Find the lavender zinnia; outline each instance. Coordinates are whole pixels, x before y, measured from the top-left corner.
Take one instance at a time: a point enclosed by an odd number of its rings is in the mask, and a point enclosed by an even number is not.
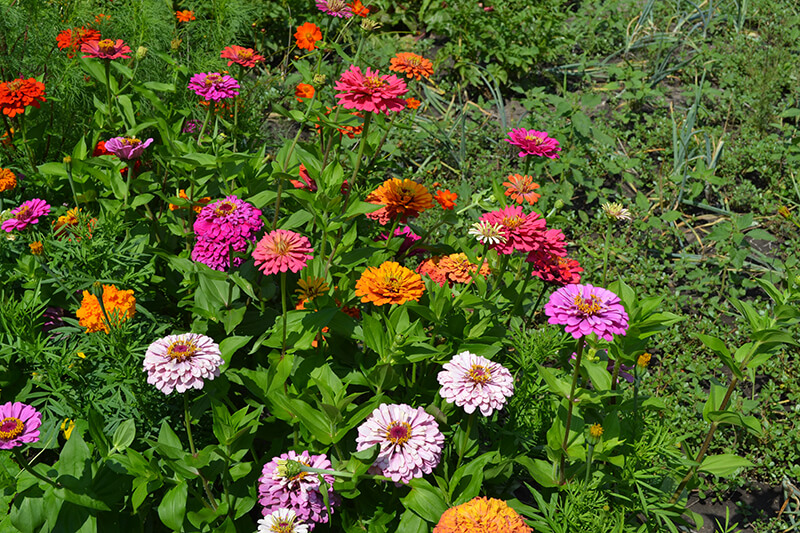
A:
[[[618,296],[609,290],[591,285],[569,284],[555,291],[551,296],[549,301],[545,306],[545,312],[549,319],[549,324],[561,324],[566,326],[565,330],[577,339],[595,333],[601,338],[612,342],[614,334],[625,335],[628,325],[628,316]]]

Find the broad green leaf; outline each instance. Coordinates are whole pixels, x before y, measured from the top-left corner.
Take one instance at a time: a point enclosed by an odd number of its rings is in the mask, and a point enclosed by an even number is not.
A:
[[[755,466],[752,462],[747,459],[731,454],[721,454],[719,455],[707,456],[703,461],[699,468],[700,471],[706,472],[714,475],[723,477],[731,475],[740,468]]]
[[[411,510],[425,520],[431,523],[436,523],[447,509],[447,505],[441,489],[434,487],[424,478],[414,478],[410,484],[412,489],[401,501],[406,508]]]
[[[186,503],[188,491],[188,486],[186,482],[182,482],[168,490],[158,507],[158,513],[159,517],[164,524],[174,531],[182,531],[184,518],[186,510]]]
[[[112,438],[112,448],[111,453],[124,451],[133,442],[136,432],[135,424],[134,420],[130,419],[122,422],[116,429]]]

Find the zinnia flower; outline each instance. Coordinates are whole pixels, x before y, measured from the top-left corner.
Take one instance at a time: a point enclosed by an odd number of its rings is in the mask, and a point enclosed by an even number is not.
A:
[[[264,57],[256,53],[253,49],[241,47],[242,46],[232,45],[223,49],[220,58],[229,59],[227,65],[230,66],[235,63],[248,68],[253,68],[257,63],[265,61]]]
[[[549,301],[545,306],[545,313],[549,318],[548,323],[566,325],[565,330],[577,339],[595,333],[601,338],[612,342],[614,334],[625,335],[628,325],[628,316],[618,296],[606,289],[590,285],[570,284],[555,291],[551,296]]]
[[[558,159],[559,155],[558,153],[561,149],[558,141],[550,137],[544,132],[521,128],[515,129],[508,133],[510,138],[505,140],[520,149],[519,157],[524,157],[527,155],[534,155],[546,157],[552,159]]]
[[[511,397],[514,392],[513,378],[510,372],[500,364],[466,351],[456,355],[447,363],[443,365],[444,370],[438,374],[437,379],[442,388],[440,394],[448,402],[464,408],[465,412],[471,414],[478,408],[484,416],[490,416],[495,409],[500,410],[505,405],[507,397]]]
[[[350,6],[343,0],[317,0],[316,7],[321,11],[329,15],[341,18],[349,18],[353,16],[353,13]]]
[[[17,182],[16,175],[9,169],[4,168],[0,168],[0,192],[13,189],[17,186]]]
[[[358,426],[357,451],[361,451],[378,444],[380,450],[371,470],[390,478],[395,482],[409,483],[412,479],[421,477],[425,474],[430,474],[440,461],[444,437],[433,417],[421,407],[415,409],[405,404],[393,405],[381,404],[364,423]]]
[[[401,304],[407,301],[419,301],[424,291],[424,285],[420,275],[394,262],[384,262],[378,267],[368,267],[362,274],[356,284],[356,296],[360,296],[362,302],[372,302],[376,305],[393,304]]]
[[[391,71],[405,73],[408,78],[415,78],[418,82],[422,77],[429,78],[433,73],[432,65],[431,61],[413,53],[403,52],[395,54],[397,55],[390,60],[391,65],[389,69]]]
[[[40,433],[38,428],[41,426],[41,414],[31,406],[20,402],[8,402],[0,406],[0,449],[8,450],[21,445],[38,441]]]
[[[315,95],[315,90],[313,86],[309,84],[301,83],[297,85],[295,92],[296,100],[302,102],[302,98],[311,98]]]
[[[421,101],[417,99],[413,98],[408,98],[407,97],[406,102],[408,109],[413,109],[411,110],[417,109],[421,106]]]
[[[41,241],[35,241],[31,243],[30,242],[29,247],[32,255],[42,255],[44,251],[44,249],[43,245]]]
[[[297,48],[313,51],[316,47],[316,42],[322,39],[321,29],[314,24],[309,22],[307,22],[298,27],[294,36],[296,39]]]
[[[439,267],[439,263],[441,259],[441,256],[435,256],[426,259],[419,264],[416,270],[416,272],[422,275],[427,275],[434,282],[443,287],[448,281],[448,279],[445,271]]]
[[[622,204],[615,202],[606,202],[600,206],[604,213],[609,220],[616,221],[631,221],[631,215],[630,211],[622,206]]]
[[[526,201],[531,205],[537,202],[541,195],[535,192],[540,186],[532,181],[532,177],[527,175],[523,176],[519,174],[508,175],[507,181],[502,184],[506,188],[505,195],[520,204]]]
[[[16,230],[22,230],[26,228],[30,225],[37,224],[40,218],[49,214],[51,206],[41,199],[33,199],[25,202],[19,207],[11,211],[12,218],[3,221],[1,227],[4,231],[9,232]]]
[[[203,389],[205,379],[212,380],[220,375],[219,368],[223,362],[218,344],[213,339],[201,334],[187,333],[179,335],[169,335],[152,343],[147,349],[143,363],[143,370],[148,373],[147,382],[153,385],[164,394],[169,394],[175,390],[181,394],[190,388]]]
[[[505,243],[507,239],[501,223],[493,223],[482,220],[472,225],[468,231],[468,234],[475,236],[479,243],[492,245]]]
[[[406,82],[393,75],[380,75],[379,71],[373,71],[367,66],[366,73],[362,73],[361,69],[355,65],[351,65],[350,69],[343,73],[333,89],[339,91],[335,96],[345,108],[379,113],[380,112],[399,111],[405,108],[406,102],[402,97],[407,93]]]
[[[452,283],[462,283],[469,284],[472,280],[472,274],[476,272],[481,276],[486,277],[491,273],[490,268],[486,262],[482,262],[479,269],[478,265],[471,263],[465,253],[457,253],[444,256],[439,260],[438,266],[441,271],[443,271],[448,281]]]
[[[255,265],[266,275],[290,271],[299,273],[313,257],[311,254],[313,250],[307,237],[291,231],[278,229],[264,235],[261,240],[257,243],[252,255],[255,260]]]
[[[526,525],[522,518],[502,500],[477,497],[467,502],[449,509],[443,513],[438,524],[433,528],[433,533],[531,533],[533,529]]]
[[[224,75],[217,73],[209,73],[196,73],[190,80],[188,87],[206,100],[217,102],[223,99],[232,98],[239,94],[239,90],[240,86],[237,80],[228,75]]]
[[[326,455],[310,455],[308,451],[304,451],[300,454],[290,451],[274,458],[263,466],[258,488],[259,502],[263,506],[262,513],[265,517],[281,509],[291,509],[296,513],[297,517],[308,525],[311,531],[317,523],[329,523],[329,516],[321,492],[321,485],[318,474],[298,471],[294,462],[317,469],[331,469],[332,465]],[[334,477],[325,473],[322,477],[326,481],[331,512],[338,501],[333,492]]]
[[[529,253],[525,261],[534,263],[532,275],[538,277],[544,281],[559,285],[575,284],[580,283],[581,277],[580,272],[584,271],[577,260],[572,259],[565,257],[556,256],[545,250],[537,250]]]
[[[354,14],[361,17],[365,17],[369,15],[369,9],[363,5],[360,0],[356,0],[348,5],[353,13]]]
[[[434,198],[444,210],[453,210],[456,205],[457,194],[452,192],[448,189],[444,189],[436,192]]]
[[[110,320],[112,326],[117,327],[123,322],[133,317],[136,311],[135,306],[136,301],[132,290],[118,290],[115,285],[102,285],[102,291],[103,306],[101,307],[97,296],[84,289],[83,298],[80,309],[76,313],[80,325],[87,328],[87,333],[102,331],[108,334],[110,330],[108,320]]]
[[[424,253],[423,249],[412,249],[415,243],[421,239],[420,235],[415,234],[409,226],[405,225],[395,229],[394,234],[395,237],[403,237],[403,241],[398,251],[400,255],[407,253],[410,255],[414,255]],[[385,241],[389,239],[389,233],[382,233],[373,240],[378,241]]]
[[[301,163],[299,166],[299,174],[300,180],[290,180],[290,181],[294,187],[300,189],[308,191],[313,193],[319,190],[315,181],[309,174],[304,164]]]
[[[381,209],[366,215],[370,219],[377,220],[381,225],[385,225],[391,221],[398,219],[402,222],[406,222],[409,218],[417,216],[426,209],[433,207],[433,200],[431,194],[424,186],[409,179],[401,180],[397,178],[390,178],[366,197],[365,201],[373,204],[384,205]]]
[[[131,48],[125,44],[123,40],[119,39],[115,41],[111,39],[104,39],[97,41],[95,40],[83,43],[81,46],[81,51],[86,54],[83,58],[95,58],[107,60],[122,59],[131,59],[127,54],[131,52]]]
[[[187,22],[192,21],[196,19],[194,11],[188,10],[182,10],[175,13],[177,21],[180,22]]]
[[[257,533],[308,533],[309,529],[308,525],[302,523],[298,518],[294,510],[283,508],[277,510],[270,514],[258,520],[258,529]]]
[[[40,107],[40,102],[46,102],[44,95],[45,85],[34,78],[24,79],[20,78],[12,81],[0,83],[0,111],[7,116],[12,117],[24,113],[26,107],[31,106],[38,108]]]
[[[112,138],[105,142],[104,149],[126,162],[131,160],[138,159],[143,153],[146,148],[153,142],[152,137],[144,141],[134,137],[125,137],[121,136]]]
[[[223,200],[204,206],[193,226],[197,239],[192,254],[192,260],[205,264],[211,268],[222,271],[230,267],[238,267],[244,260],[240,257],[230,258],[230,250],[241,252],[246,250],[249,243],[255,240],[255,234],[262,228],[261,211],[250,204],[232,195]]]
[[[509,254],[516,250],[524,252],[529,252],[535,250],[545,249],[561,256],[566,255],[566,246],[564,235],[558,230],[546,230],[546,221],[534,212],[525,215],[521,206],[509,206],[503,209],[484,214],[480,220],[493,224],[498,223],[502,225],[502,232],[507,241],[490,245],[501,254]]]
[[[187,200],[192,203],[192,210],[199,214],[202,210],[203,207],[211,201],[211,197],[203,197],[193,201],[188,197],[184,189],[180,189],[178,193],[178,197],[182,199]],[[169,206],[170,211],[185,209],[185,207],[180,206],[170,203]]]
[[[101,36],[99,31],[89,28],[82,27],[78,28],[68,29],[61,31],[56,38],[58,49],[69,49],[68,56],[71,59],[74,55],[82,46],[85,42],[100,40]]]

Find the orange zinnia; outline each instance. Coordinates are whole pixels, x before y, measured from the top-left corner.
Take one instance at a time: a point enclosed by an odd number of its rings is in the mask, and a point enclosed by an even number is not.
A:
[[[358,16],[365,17],[369,14],[369,9],[363,5],[360,0],[356,0],[348,5],[351,9],[352,13]]]
[[[449,509],[443,513],[438,524],[433,528],[433,533],[481,533],[492,532],[515,533],[531,533],[533,529],[526,525],[522,518],[502,500],[477,497],[467,502]]]
[[[442,257],[437,265],[445,274],[449,281],[459,283],[470,283],[472,280],[472,273],[475,272],[484,277],[488,276],[491,272],[487,263],[483,262],[479,269],[478,265],[471,263],[465,253],[456,253]]]
[[[176,11],[176,17],[179,22],[188,22],[196,19],[194,11],[189,10],[185,10],[181,11]]]
[[[390,71],[405,73],[408,78],[415,78],[420,81],[421,76],[428,78],[433,74],[433,70],[431,61],[413,53],[401,52],[391,59]]]
[[[26,107],[31,105],[37,108],[41,107],[39,103],[47,101],[44,97],[45,85],[34,78],[24,79],[20,78],[12,81],[0,83],[0,111],[9,117],[13,117],[17,114],[24,113]]]
[[[315,95],[315,90],[313,86],[305,83],[300,83],[296,88],[295,95],[297,100],[301,102],[303,98],[311,98]]]
[[[392,304],[401,304],[407,301],[419,301],[424,291],[424,285],[420,275],[394,262],[385,262],[378,267],[368,267],[356,284],[356,296],[360,296],[362,302],[373,302],[377,305]]]
[[[118,290],[115,285],[103,285],[103,305],[102,308],[97,297],[88,291],[83,291],[83,298],[81,306],[77,313],[80,325],[87,328],[87,333],[102,331],[108,334],[110,330],[108,320],[115,327],[132,317],[135,313],[135,298],[132,290]]]
[[[386,181],[366,197],[365,202],[385,205],[376,212],[366,214],[368,218],[378,221],[381,225],[385,225],[390,221],[398,217],[400,222],[405,222],[408,218],[417,216],[426,209],[433,207],[433,199],[430,193],[424,186],[409,179],[401,180],[397,178],[393,178]]]
[[[410,109],[416,109],[420,107],[421,103],[421,101],[414,98],[408,98],[406,99],[407,107]]]
[[[64,49],[69,48],[68,57],[74,57],[74,53],[78,51],[84,43],[94,40],[101,40],[101,35],[99,31],[89,28],[82,27],[63,30],[56,37],[58,49]]]
[[[11,190],[15,188],[17,184],[17,180],[15,175],[10,169],[0,168],[0,192]]]
[[[541,195],[533,191],[540,188],[539,184],[532,182],[533,178],[527,175],[523,176],[519,174],[508,175],[508,181],[502,183],[506,188],[505,195],[520,204],[526,201],[531,205],[537,202]]]
[[[199,214],[202,210],[203,206],[211,201],[211,197],[204,197],[194,201],[199,205],[193,205],[192,210]],[[178,197],[182,199],[191,201],[188,197],[184,189],[179,189]],[[169,203],[169,208],[171,211],[183,209],[186,207],[184,207]]]
[[[436,200],[444,210],[453,210],[456,204],[455,201],[457,198],[457,194],[452,192],[448,188],[443,190],[439,190],[434,196]]]
[[[323,38],[320,29],[314,23],[307,22],[298,27],[296,32],[294,35],[297,41],[297,48],[305,49],[312,51],[316,48],[315,43]]]
[[[440,268],[439,263],[441,259],[441,256],[435,256],[422,261],[419,265],[416,270],[417,273],[426,275],[432,279],[436,283],[442,286],[448,281],[446,272]]]

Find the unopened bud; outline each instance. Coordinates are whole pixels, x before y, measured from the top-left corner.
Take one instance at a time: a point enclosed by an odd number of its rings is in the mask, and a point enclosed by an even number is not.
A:
[[[135,56],[137,60],[141,60],[142,59],[147,55],[148,50],[149,49],[143,46],[139,46],[136,51]]]
[[[288,479],[292,479],[303,473],[303,464],[294,460],[277,460],[278,465],[276,471],[279,476]]]
[[[170,47],[172,51],[177,51],[182,43],[182,39],[176,38],[175,38],[171,40]]]
[[[325,84],[327,78],[326,75],[322,74],[315,74],[313,77],[313,85],[316,86],[320,86],[324,84]]]
[[[71,156],[65,156],[63,159],[63,163],[66,165],[70,165],[72,163],[72,159]]]

